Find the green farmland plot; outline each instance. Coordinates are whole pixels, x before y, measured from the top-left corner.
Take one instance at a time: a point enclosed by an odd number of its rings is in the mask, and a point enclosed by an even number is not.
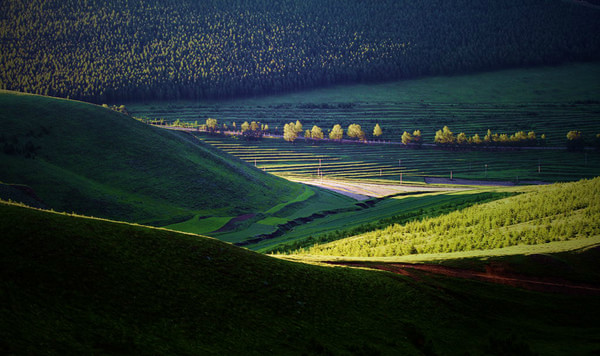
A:
[[[246,220],[227,228],[211,230],[210,235],[224,241],[245,245],[251,248],[253,244],[248,244],[248,240],[260,235],[271,234],[277,231],[279,225],[286,224],[294,220],[304,218],[318,212],[352,208],[357,201],[348,197],[317,187],[305,186],[305,191],[295,198],[284,204],[277,205],[266,211],[257,213]]]
[[[323,142],[316,144],[299,140],[294,144],[275,139],[264,139],[258,142],[249,142],[228,137],[218,137],[199,135],[201,139],[266,171],[281,176],[307,177],[321,175],[329,178],[385,180],[399,182],[401,173],[403,182],[423,182],[424,177],[450,178],[478,180],[523,181],[567,181],[594,177],[600,174],[600,155],[596,152],[569,152],[565,150],[548,150],[544,149],[528,150],[466,151],[451,151],[431,148],[409,149],[402,145],[380,144],[343,144],[331,142]]]
[[[333,240],[341,238],[345,234],[356,234],[361,229],[368,231],[372,230],[379,221],[385,225],[383,219],[400,216],[409,216],[419,217],[436,215],[447,209],[454,209],[463,205],[468,206],[480,201],[497,199],[508,193],[500,193],[496,187],[488,189],[479,189],[451,192],[443,192],[425,193],[413,195],[406,195],[390,198],[374,200],[368,208],[347,210],[319,216],[313,220],[302,221],[301,227],[288,229],[284,226],[284,233],[248,246],[251,249],[263,252],[282,251],[289,251],[297,248],[310,246],[319,239],[326,239]],[[500,188],[501,192],[507,188]]]

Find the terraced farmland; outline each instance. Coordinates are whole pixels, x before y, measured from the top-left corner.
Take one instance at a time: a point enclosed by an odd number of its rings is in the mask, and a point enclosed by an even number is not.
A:
[[[271,133],[280,133],[285,122],[300,120],[306,130],[317,124],[325,133],[337,123],[345,129],[352,123],[360,124],[370,140],[374,124],[379,123],[383,130],[381,140],[399,142],[403,131],[421,130],[424,143],[432,143],[436,131],[447,124],[453,132],[484,135],[488,128],[494,132],[511,134],[517,131],[535,131],[538,136],[545,133],[548,146],[564,146],[568,130],[580,130],[589,142],[600,130],[600,80],[600,63],[588,63],[554,67],[511,70],[452,77],[436,77],[382,84],[343,86],[284,95],[223,101],[151,103],[127,105],[134,116],[203,123],[209,116],[231,127],[234,122],[238,128],[245,121],[259,121],[269,125]],[[331,178],[400,180],[400,173],[405,181],[423,182],[423,177],[515,181],[519,180],[566,181],[600,175],[600,156],[597,152],[575,153],[558,150],[484,151],[465,151],[455,152],[431,149],[409,150],[400,145],[360,144],[306,143],[300,138],[294,146],[280,140],[266,139],[260,142],[247,142],[225,138],[205,137],[207,141],[230,153],[267,171],[282,176],[326,176]]]
[[[342,144],[330,142],[321,142],[317,144],[299,139],[294,145],[277,138],[251,142],[229,137],[220,137],[198,134],[199,139],[240,158],[266,171],[279,176],[301,178],[322,176],[337,179],[360,179],[394,181],[399,182],[401,173],[404,182],[421,182],[430,177],[459,179],[515,181],[568,181],[594,177],[600,174],[600,155],[595,152],[569,152],[565,150],[473,151],[449,151],[429,148],[415,149],[408,149],[401,145],[385,144]]]

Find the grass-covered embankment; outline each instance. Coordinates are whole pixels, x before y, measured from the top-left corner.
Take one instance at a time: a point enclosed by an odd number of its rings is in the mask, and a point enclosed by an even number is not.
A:
[[[534,293],[477,282],[425,276],[419,281],[380,272],[313,266],[278,260],[229,245],[214,239],[133,225],[46,212],[13,205],[0,204],[0,253],[2,285],[0,296],[0,350],[6,354],[83,354],[100,353],[197,355],[202,354],[382,354],[496,354],[536,352],[540,354],[585,354],[598,349],[600,332],[593,312],[600,307],[597,297]]]
[[[210,216],[235,216],[260,210],[265,210],[294,198],[302,193],[302,186],[268,175],[185,134],[157,129],[141,123],[127,116],[105,108],[80,102],[2,91],[0,95],[0,122],[2,129],[0,136],[0,182],[27,185],[44,204],[52,209],[121,220],[151,223],[164,225],[188,219],[195,215]]]

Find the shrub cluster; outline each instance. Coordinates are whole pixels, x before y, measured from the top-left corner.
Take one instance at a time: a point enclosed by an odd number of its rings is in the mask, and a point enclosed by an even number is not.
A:
[[[546,141],[546,137],[544,133],[538,138],[534,131],[530,131],[527,133],[523,131],[518,131],[511,135],[494,133],[489,129],[482,139],[477,133],[470,137],[463,132],[456,135],[445,125],[442,129],[437,131],[435,135],[434,142],[436,144],[444,147],[461,146],[530,146],[545,145]]]

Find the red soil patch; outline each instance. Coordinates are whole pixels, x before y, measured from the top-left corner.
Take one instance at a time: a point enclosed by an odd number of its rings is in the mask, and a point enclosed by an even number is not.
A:
[[[573,283],[568,281],[555,278],[539,278],[511,273],[507,273],[502,266],[492,265],[487,265],[484,271],[480,271],[448,267],[439,265],[427,264],[392,263],[362,262],[343,262],[329,261],[325,263],[336,265],[342,265],[352,267],[361,267],[382,270],[410,277],[416,280],[419,280],[419,272],[423,273],[441,275],[456,278],[460,278],[487,282],[506,285],[531,290],[554,293],[585,294],[600,295],[600,286]]]

